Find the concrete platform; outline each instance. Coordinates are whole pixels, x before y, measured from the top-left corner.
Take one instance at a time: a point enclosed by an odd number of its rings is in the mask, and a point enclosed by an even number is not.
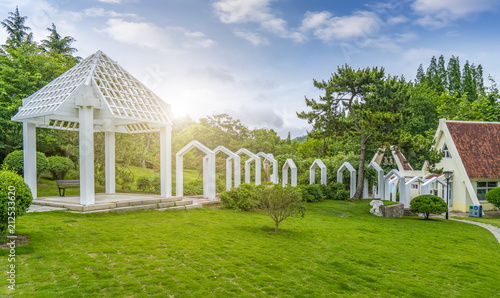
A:
[[[140,210],[163,209],[171,208],[182,209],[191,209],[200,207],[206,205],[218,204],[218,201],[211,201],[200,196],[190,197],[174,197],[162,198],[160,195],[116,193],[118,194],[95,194],[95,204],[89,205],[84,205],[80,204],[80,199],[79,195],[60,197],[61,196],[43,197],[33,200],[32,205],[59,208],[75,212],[89,213],[108,212],[120,212]],[[52,209],[46,208],[47,212]],[[42,207],[37,209],[43,210]]]

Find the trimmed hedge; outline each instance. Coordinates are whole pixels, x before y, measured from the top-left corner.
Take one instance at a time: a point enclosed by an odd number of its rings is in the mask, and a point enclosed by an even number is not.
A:
[[[219,197],[221,204],[223,208],[241,210],[246,211],[258,208],[260,204],[261,193],[266,187],[262,185],[256,186],[244,183],[239,186],[228,191],[224,191],[220,193]]]
[[[51,173],[54,180],[63,180],[67,172],[74,169],[74,163],[69,158],[60,156],[50,156],[49,158],[48,156],[49,168],[49,172]]]
[[[2,169],[4,170],[0,170],[0,234],[6,234],[8,227],[9,217],[13,217],[17,218],[23,215],[31,204],[33,199],[32,194],[30,189],[21,176],[10,170]]]
[[[410,205],[411,212],[418,213],[425,213],[425,219],[428,219],[430,214],[440,214],[445,212],[448,210],[446,202],[441,198],[437,196],[433,195],[423,195],[415,197],[411,202]]]
[[[500,187],[491,190],[486,193],[485,198],[488,202],[493,204],[495,207],[500,208]]]

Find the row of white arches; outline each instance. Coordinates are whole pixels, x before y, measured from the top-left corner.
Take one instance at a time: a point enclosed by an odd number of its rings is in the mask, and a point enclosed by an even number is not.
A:
[[[234,152],[221,145],[212,150],[197,141],[192,141],[176,153],[176,196],[183,197],[183,156],[195,147],[204,153],[203,162],[203,196],[211,200],[216,200],[216,177],[215,156],[221,152],[227,154],[226,165],[226,189],[228,190],[241,184],[240,156],[245,155],[249,157],[245,162],[244,168],[245,172],[244,178],[246,183],[251,183],[251,163],[255,163],[255,185],[261,185],[261,166],[263,157],[265,163],[272,165],[272,171],[270,175],[270,181],[275,184],[279,184],[278,169],[278,162],[271,153],[260,152],[255,154],[244,148]],[[396,201],[396,193],[399,193],[399,201],[408,208],[411,200],[411,186],[418,182],[421,188],[419,194],[431,194],[431,185],[438,183],[445,187],[446,183],[437,177],[426,179],[415,177],[408,181],[398,170],[394,169],[385,175],[383,170],[376,162],[371,162],[366,169],[373,168],[377,173],[377,188],[373,190],[373,198]],[[337,171],[337,182],[343,182],[343,174],[346,169],[350,174],[350,198],[355,195],[357,180],[356,169],[348,162],[344,162]],[[291,173],[290,182],[291,186],[297,186],[297,167],[292,159],[287,159],[282,168],[282,183],[284,187],[288,182],[288,169]],[[315,168],[321,168],[321,184],[327,185],[327,166],[319,159],[315,159],[309,170],[310,185],[315,183]],[[367,179],[364,180],[363,198],[369,196]]]

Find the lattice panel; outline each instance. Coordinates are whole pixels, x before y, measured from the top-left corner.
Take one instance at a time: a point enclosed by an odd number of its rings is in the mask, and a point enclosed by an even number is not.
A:
[[[49,125],[45,126],[47,128],[63,130],[66,130],[77,131],[79,127],[79,123],[78,122],[68,121],[56,120],[52,119],[51,121],[50,119]]]
[[[57,109],[71,94],[78,86],[93,79],[113,115],[118,116],[122,118],[144,122],[169,123],[168,115],[161,105],[161,99],[145,86],[102,52],[98,51],[57,78],[29,97],[29,101],[18,113],[14,118],[29,116],[34,117],[44,114],[52,113],[57,114]]]
[[[160,130],[157,128],[152,128],[149,124],[145,123],[141,123],[137,124],[133,124],[127,125],[125,126],[129,134],[130,133],[137,133],[156,132]]]

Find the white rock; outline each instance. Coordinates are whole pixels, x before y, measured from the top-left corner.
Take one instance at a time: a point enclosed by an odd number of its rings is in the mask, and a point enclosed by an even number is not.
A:
[[[380,209],[379,207],[383,205],[383,202],[380,200],[373,200],[370,202],[370,206],[371,204],[372,208],[369,212],[377,216],[382,216],[381,212],[380,214]]]

